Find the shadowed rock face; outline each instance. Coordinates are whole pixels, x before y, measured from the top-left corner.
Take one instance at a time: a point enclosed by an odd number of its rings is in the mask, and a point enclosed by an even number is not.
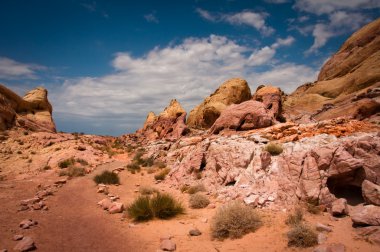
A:
[[[211,127],[216,120],[220,115],[222,111],[226,109],[229,105],[233,104],[237,104],[251,99],[251,92],[249,87],[246,81],[242,79],[238,78],[234,78],[229,80],[224,83],[212,94],[204,100],[201,104],[196,107],[190,112],[187,124],[189,127],[207,129]]]
[[[138,130],[137,134],[142,136],[148,140],[154,140],[166,138],[167,139],[175,140],[179,138],[187,132],[186,119],[186,113],[178,101],[174,99],[170,102],[169,106],[165,108],[163,112],[162,112],[157,116],[152,112],[149,113],[142,129]]]
[[[378,112],[380,107],[379,94],[376,90],[380,89],[380,18],[379,18],[356,32],[343,44],[339,51],[326,62],[320,71],[317,82],[306,84],[300,87],[288,97],[284,104],[285,110],[288,118],[295,120],[300,119],[302,115],[307,114],[311,120],[323,120],[335,118],[341,116],[348,116],[352,115],[358,119],[363,119],[372,117]]]
[[[55,124],[52,117],[52,107],[47,98],[48,93],[46,89],[39,87],[30,91],[22,98],[4,86],[0,85],[0,130],[5,130],[10,128],[15,125],[35,131],[42,131],[55,132],[56,130]]]

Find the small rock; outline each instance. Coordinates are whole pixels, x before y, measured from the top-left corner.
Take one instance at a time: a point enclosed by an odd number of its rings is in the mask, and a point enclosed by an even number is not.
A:
[[[208,222],[208,219],[207,218],[203,218],[202,220],[201,218],[201,222],[206,223]]]
[[[78,145],[77,150],[81,151],[85,151],[86,149],[86,147],[84,146],[79,146]]]
[[[110,214],[121,213],[123,211],[124,207],[123,203],[115,202],[113,202],[111,206],[110,206],[108,210]]]
[[[19,225],[20,228],[24,229],[28,229],[28,228],[33,226],[38,224],[37,223],[37,222],[30,219],[26,219],[22,221],[21,221]]]
[[[102,200],[97,203],[99,205],[105,210],[108,210],[112,204],[111,200],[107,198],[106,198]]]
[[[259,197],[260,196],[256,195],[251,194],[251,195],[245,198],[244,199],[244,203],[247,205],[253,206],[257,206],[259,198]]]
[[[32,238],[28,236],[26,236],[21,239],[14,248],[15,251],[28,251],[32,250],[36,248],[34,242]]]
[[[33,197],[35,198],[25,199],[27,200],[22,200],[20,201],[20,205],[25,206],[27,205],[36,203],[40,201],[41,199],[37,197]]]
[[[20,211],[25,211],[29,209],[29,206],[25,205],[21,205],[23,206],[19,206],[21,207],[17,210]]]
[[[13,238],[14,241],[16,241],[20,240],[25,236],[21,235],[14,235]]]
[[[347,215],[348,213],[347,200],[343,198],[339,198],[341,199],[338,199],[333,202],[332,203],[332,212],[333,216],[338,216]]]
[[[192,236],[200,236],[202,234],[200,230],[196,229],[193,229],[189,231],[189,235]]]
[[[166,236],[161,236],[160,238],[160,242],[164,241],[165,240],[169,240],[173,238],[173,236],[171,235],[164,235]]]
[[[322,233],[318,233],[318,244],[322,244],[326,242],[327,241],[327,237],[326,234]]]
[[[173,241],[166,239],[167,240],[163,240],[160,245],[160,249],[164,251],[175,251],[176,249],[176,245]]]
[[[332,230],[329,226],[319,223],[317,223],[316,226],[316,230],[319,231],[331,232]]]
[[[216,205],[212,203],[207,206],[208,209],[212,209],[216,208]]]
[[[55,185],[61,185],[66,183],[67,182],[67,178],[64,178],[60,179],[54,182]]]

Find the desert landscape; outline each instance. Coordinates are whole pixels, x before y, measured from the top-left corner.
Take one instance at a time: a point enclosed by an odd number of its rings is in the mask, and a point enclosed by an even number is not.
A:
[[[301,84],[294,92],[287,94],[273,84],[254,83],[256,90],[252,90],[243,76],[232,76],[189,112],[175,99],[168,101],[168,106],[159,114],[149,113],[144,124],[134,133],[128,133],[118,136],[107,136],[58,131],[54,119],[54,109],[48,99],[48,89],[37,87],[21,97],[5,83],[0,86],[0,251],[221,251],[312,251],[317,252],[380,251],[380,19],[376,19],[353,33],[323,65],[315,82]]]

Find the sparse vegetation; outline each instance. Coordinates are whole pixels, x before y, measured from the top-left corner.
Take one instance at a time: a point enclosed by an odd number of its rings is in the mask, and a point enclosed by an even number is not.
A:
[[[159,173],[154,176],[155,180],[164,180],[166,176],[170,171],[170,169],[168,168],[164,168],[166,169],[161,170]]]
[[[139,188],[139,193],[142,195],[150,195],[154,193],[156,193],[159,191],[156,188],[148,186],[143,186]]]
[[[212,220],[211,225],[211,233],[212,237],[218,239],[222,240],[226,238],[239,238],[248,233],[256,231],[260,227],[262,223],[259,216],[254,209],[239,202],[233,201],[219,208],[216,213]]]
[[[298,209],[295,209],[294,213],[290,213],[287,217],[286,221],[285,222],[287,225],[294,226],[300,225],[303,221],[303,213],[301,209],[300,208],[296,208]]]
[[[202,184],[198,184],[190,186],[183,192],[185,192],[189,194],[194,194],[198,192],[202,192],[206,191],[206,189],[204,185]]]
[[[140,167],[137,163],[131,163],[126,166],[128,171],[129,171],[133,174],[134,174],[137,172],[135,171],[140,172],[141,168]]]
[[[321,211],[321,209],[317,204],[306,202],[306,208],[307,212],[311,213],[312,214],[319,214]]]
[[[281,154],[283,151],[283,147],[279,144],[271,142],[266,145],[264,149],[272,155],[276,156],[277,155]]]
[[[170,195],[165,193],[165,194],[158,193],[152,197],[151,200],[151,206],[154,213],[154,216],[161,219],[168,219],[180,214],[184,213],[184,208],[183,208],[181,203],[176,200]]]
[[[156,193],[153,197],[145,196],[140,196],[129,206],[127,210],[129,215],[136,221],[146,221],[151,219],[155,217],[162,219],[168,219],[173,217],[184,212],[184,208],[182,207],[181,203],[174,199],[171,195],[167,194]]]
[[[75,162],[75,160],[72,156],[71,158],[64,160],[58,163],[58,166],[61,168],[66,168],[74,164]]]
[[[89,163],[84,159],[78,158],[75,160],[78,164],[79,163],[84,166],[88,165]]]
[[[189,207],[191,208],[198,209],[207,207],[210,204],[210,200],[205,195],[198,193],[191,195],[189,199]]]
[[[127,209],[127,211],[130,217],[131,217],[136,221],[146,221],[152,219],[153,219],[154,215],[152,209],[150,205],[150,198],[147,196],[139,196]]]
[[[76,177],[83,176],[86,174],[85,169],[81,167],[70,166],[70,167],[64,170],[61,170],[59,175],[62,176]]]
[[[287,233],[288,241],[288,246],[302,247],[304,248],[313,246],[318,244],[318,240],[317,233],[308,226],[307,226],[303,224],[299,224],[295,226]]]
[[[100,183],[105,184],[119,184],[120,182],[119,175],[109,171],[104,171],[100,174],[95,176],[94,179],[95,183],[100,184]]]

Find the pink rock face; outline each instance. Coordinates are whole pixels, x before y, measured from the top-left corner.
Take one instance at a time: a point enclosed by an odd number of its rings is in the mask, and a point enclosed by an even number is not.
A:
[[[217,134],[224,129],[241,130],[247,130],[260,128],[267,127],[273,124],[275,120],[270,112],[265,108],[264,104],[256,101],[251,100],[239,104],[235,104],[231,105],[224,110],[218,118],[210,129],[210,133]]]
[[[380,204],[380,186],[373,183],[367,180],[364,180],[362,184],[362,191],[363,197],[368,204],[371,204],[379,206]]]
[[[350,212],[350,216],[354,224],[361,225],[380,226],[380,207],[378,206],[371,205],[368,205],[364,206],[358,206],[354,207],[352,211]]]
[[[318,200],[320,192],[321,184],[321,180],[319,172],[317,163],[313,157],[309,154],[304,159],[303,171],[301,176],[300,185],[303,197],[301,197],[305,200],[309,200],[314,202]]]
[[[271,86],[265,86],[260,88],[259,88],[253,96],[253,100],[255,100],[263,103],[268,110],[273,114],[274,118],[276,118],[280,116],[282,111],[282,92],[279,88]]]

